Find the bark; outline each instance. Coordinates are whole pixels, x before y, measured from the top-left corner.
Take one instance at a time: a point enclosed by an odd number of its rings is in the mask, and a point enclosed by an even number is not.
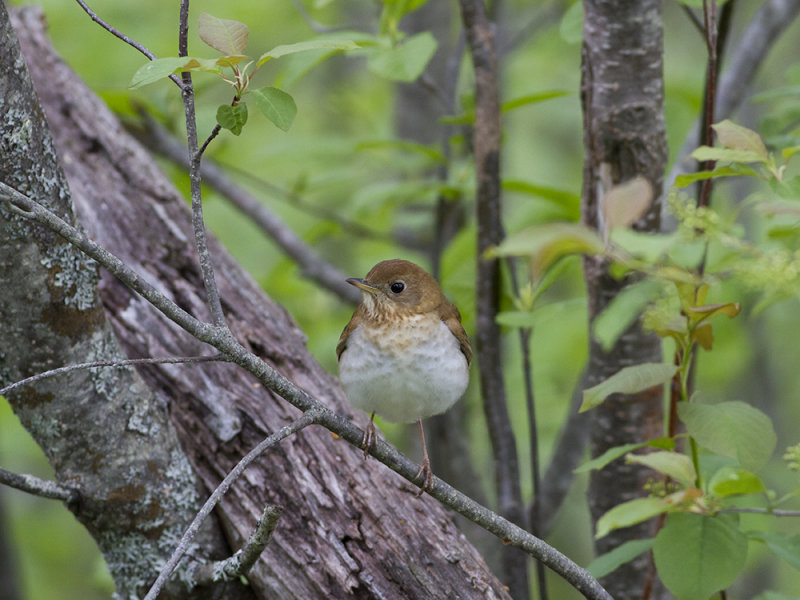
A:
[[[375,461],[364,461],[360,451],[315,427],[285,441],[248,470],[223,500],[216,514],[233,550],[246,540],[267,503],[282,505],[285,511],[269,546],[248,576],[251,593],[258,598],[504,598],[508,596],[477,553],[454,527],[451,516],[429,497],[415,498],[417,489]],[[209,318],[192,240],[192,227],[185,203],[141,147],[126,134],[120,124],[52,52],[34,12],[26,11],[21,33],[32,72],[81,221],[92,237],[142,274],[193,315]],[[209,491],[243,455],[271,432],[295,419],[299,412],[232,364],[206,364],[191,366],[162,365],[139,369],[146,387],[137,390],[137,410],[142,397],[151,394],[164,414],[168,411],[193,473]],[[225,313],[235,337],[308,392],[341,412],[350,412],[337,382],[314,361],[305,348],[305,338],[283,308],[270,301],[213,238],[209,241]],[[127,356],[196,355],[208,350],[105,272],[99,283],[101,304]],[[65,434],[82,436],[87,422],[100,422],[98,401],[85,402],[85,415]],[[33,417],[62,426],[44,400],[30,407]],[[74,354],[55,353],[30,368],[30,372],[74,360]],[[141,460],[139,448],[117,460],[122,472]],[[170,551],[176,539],[150,532],[158,546]],[[72,390],[73,383],[59,380],[60,390]],[[54,448],[52,461],[67,460]],[[92,314],[103,314],[95,301]],[[25,293],[42,293],[34,286]],[[179,448],[178,443],[157,446]],[[119,445],[119,437],[106,440]]]
[[[582,54],[582,98],[586,152],[582,204],[582,221],[588,225],[602,231],[601,212],[605,194],[611,187],[641,175],[658,191],[661,187],[667,154],[663,106],[662,48],[663,32],[661,0],[630,2],[623,0],[584,0],[584,38]],[[635,395],[616,395],[591,412],[590,439],[592,457],[609,448],[630,442],[640,442],[660,434],[662,421],[662,394],[660,386]],[[593,339],[590,344],[587,386],[593,386],[629,365],[661,360],[660,339],[643,331],[638,322],[621,336],[614,347],[606,352]],[[588,496],[593,522],[613,506],[642,495],[642,485],[653,472],[618,460],[592,475]],[[594,319],[630,281],[612,278],[605,259],[590,257],[583,262],[588,299],[590,330]],[[645,554],[602,579],[605,588],[618,600],[643,598],[655,577],[649,555]],[[655,533],[653,521],[610,533],[595,544],[597,553],[604,553],[630,539],[650,537]],[[635,226],[640,231],[659,231],[659,206],[654,204]],[[660,597],[661,589],[657,585],[651,597]]]

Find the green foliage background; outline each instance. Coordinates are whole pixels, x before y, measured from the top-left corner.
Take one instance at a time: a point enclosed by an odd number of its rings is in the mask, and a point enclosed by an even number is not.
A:
[[[241,182],[258,193],[305,240],[351,276],[361,276],[378,260],[402,256],[426,265],[426,256],[397,247],[392,234],[400,226],[429,234],[435,190],[414,184],[431,164],[431,157],[376,143],[394,140],[395,85],[367,71],[362,60],[339,55],[292,84],[292,75],[304,66],[302,57],[266,66],[255,85],[283,85],[297,101],[298,116],[287,134],[253,113],[240,138],[225,131],[211,147],[210,156],[238,171]],[[559,89],[567,94],[505,113],[503,176],[559,192],[531,194],[518,185],[504,196],[508,232],[552,219],[577,218],[582,172],[582,125],[579,99],[580,49],[573,12],[514,47],[503,59],[503,100]],[[784,447],[798,442],[800,329],[796,298],[775,305],[757,316],[750,316],[755,295],[732,284],[721,288],[719,301],[740,300],[745,318],[715,323],[715,351],[699,355],[697,388],[712,399],[750,401],[772,416],[778,435],[778,459]],[[23,576],[24,597],[38,600],[107,598],[113,588],[91,539],[62,506],[0,487],[0,496]],[[208,225],[272,297],[286,307],[307,334],[309,348],[326,368],[335,373],[335,343],[352,310],[301,277],[294,264],[223,200],[207,190],[205,206]],[[182,107],[174,85],[164,81],[131,93],[126,89],[133,73],[146,59],[92,23],[75,3],[47,0],[43,3],[56,47],[69,64],[120,113],[131,115],[131,97],[181,130]],[[560,281],[546,294],[552,314],[538,323],[533,340],[534,376],[543,460],[546,465],[586,355],[586,319],[579,261],[570,261]],[[704,45],[675,0],[665,2],[665,67],[667,132],[673,159],[700,107],[705,64]],[[196,36],[196,18],[202,11],[243,22],[250,26],[249,52],[256,56],[273,47],[316,37],[289,1],[219,3],[199,0],[192,3],[190,55],[215,56]],[[176,54],[177,4],[148,0],[126,3],[98,0],[90,5],[100,16],[162,57]],[[441,279],[446,292],[461,308],[470,334],[473,314],[474,224],[469,224],[444,253]],[[585,482],[579,477],[549,541],[583,565],[591,561],[591,532],[583,498]],[[0,404],[0,464],[13,471],[48,476],[49,467],[4,402]],[[800,26],[797,22],[776,45],[756,82],[759,92],[800,82],[796,51]],[[319,1],[305,4],[316,20],[327,25],[353,24],[374,31],[381,11],[374,1]],[[798,572],[750,544],[749,577],[740,578],[738,597],[749,598],[760,590],[759,577],[768,572],[774,579],[773,589],[800,590]],[[529,473],[521,376],[515,335],[508,335],[507,376],[513,423],[518,427],[522,473]],[[230,90],[211,75],[195,74],[200,138],[212,129],[217,105],[230,101]],[[465,399],[474,418],[468,432],[475,459],[491,488],[490,455],[475,388]],[[745,106],[742,121],[757,130],[763,117],[776,118],[787,106],[776,102]],[[449,183],[470,197],[473,175],[468,157],[454,160]],[[556,3],[518,1],[503,3],[511,22],[526,22],[539,9]],[[319,216],[304,206],[317,206],[372,230],[375,237],[352,236],[341,224]],[[729,182],[718,186],[717,197],[727,205],[746,194]],[[405,446],[405,428],[383,426],[395,443]],[[164,167],[187,194],[188,179],[169,164]],[[567,598],[574,594],[553,580],[552,597]],[[740,29],[755,6],[742,7],[735,26]],[[262,182],[295,192],[302,201],[274,191]],[[776,459],[770,469],[779,480],[787,473]],[[800,532],[796,521],[782,520],[786,532]],[[752,529],[768,529],[763,519],[752,516]],[[469,73],[465,67],[462,93],[469,93]],[[774,487],[797,487],[778,480]]]

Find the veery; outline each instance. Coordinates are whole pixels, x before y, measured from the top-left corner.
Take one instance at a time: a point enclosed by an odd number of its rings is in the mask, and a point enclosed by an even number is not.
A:
[[[431,485],[432,475],[421,419],[445,412],[463,395],[468,383],[472,351],[457,308],[447,300],[435,279],[421,267],[409,261],[395,259],[379,262],[363,279],[351,278],[346,281],[362,290],[362,301],[342,333],[337,346],[340,378],[350,404],[372,415],[362,442],[365,459],[375,438],[374,417],[376,413],[388,421],[404,423],[418,422],[422,445],[423,457],[417,477],[422,477],[420,494]]]

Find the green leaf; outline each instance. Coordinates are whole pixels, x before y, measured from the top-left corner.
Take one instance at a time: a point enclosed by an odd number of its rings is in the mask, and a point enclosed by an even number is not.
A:
[[[284,131],[288,131],[296,115],[297,109],[296,105],[292,96],[277,88],[271,87],[264,87],[251,92],[256,105],[263,114],[279,128]]]
[[[742,469],[728,466],[720,469],[714,474],[709,483],[709,488],[714,495],[721,498],[730,496],[752,494],[765,492],[766,490],[764,483],[758,476],[749,471]]]
[[[518,328],[528,328],[533,327],[537,320],[533,312],[515,311],[504,311],[497,314],[495,319],[497,323],[503,326]]]
[[[703,321],[719,314],[723,314],[731,318],[739,314],[742,306],[736,302],[730,302],[728,303],[722,303],[706,305],[694,307],[687,307],[686,309],[690,317],[695,323]]]
[[[408,82],[414,81],[422,74],[437,48],[437,43],[430,31],[425,31],[409,38],[399,45],[391,46],[380,46],[368,49],[367,53],[369,70],[390,80]]]
[[[639,317],[644,307],[658,295],[662,288],[661,283],[653,280],[644,280],[624,287],[594,320],[592,332],[595,339],[600,342],[603,349],[607,351],[613,347],[617,340]]]
[[[134,89],[154,82],[169,76],[174,72],[181,69],[191,58],[185,57],[167,57],[153,60],[147,63],[141,67],[135,72],[129,85],[129,89]]]
[[[800,535],[796,535],[789,537],[781,533],[763,532],[754,531],[746,533],[749,538],[765,542],[770,549],[774,554],[788,563],[795,569],[800,570]]]
[[[552,302],[548,304],[534,305],[533,311],[523,311],[509,310],[498,313],[495,319],[497,323],[506,327],[532,327],[535,329],[540,323],[551,323],[562,319],[566,316],[573,314],[578,310],[583,311],[586,309],[586,301],[583,297],[557,302]]]
[[[243,102],[239,102],[236,106],[224,105],[219,106],[216,115],[216,120],[219,125],[224,128],[230,130],[233,134],[238,136],[241,132],[244,125],[246,124],[248,115],[247,110],[247,105]]]
[[[504,311],[497,314],[496,318],[496,322],[502,326],[520,328],[536,328],[539,324],[551,322],[554,320],[559,321],[569,314],[573,314],[577,310],[585,310],[585,300],[581,298],[544,304],[540,306],[536,305],[532,311]]]
[[[782,198],[792,200],[797,200],[800,196],[800,176],[795,176],[781,181],[774,179],[770,179],[769,184],[771,188],[776,194]]]
[[[545,225],[530,227],[508,237],[497,247],[489,250],[487,254],[494,257],[503,256],[532,256],[532,270],[537,276],[558,259],[566,255],[583,253],[592,254],[602,253],[606,248],[596,232],[583,225],[577,223],[556,222]]]
[[[287,55],[316,50],[339,51],[348,51],[358,49],[360,46],[353,41],[348,39],[319,39],[284,45],[280,45],[261,55],[258,60],[257,65],[259,67],[270,60]]]
[[[613,186],[606,194],[603,200],[603,215],[606,226],[610,229],[630,226],[641,218],[651,206],[654,195],[652,185],[645,177],[639,175],[621,184]]]
[[[759,156],[762,162],[769,161],[769,156],[765,144],[758,133],[745,127],[738,125],[727,119],[711,126],[713,127],[720,143],[726,148],[739,151],[751,152]]]
[[[738,528],[736,520],[728,515],[711,516],[687,513],[672,513],[667,518],[665,525],[657,535],[653,550],[657,570],[666,587],[681,600],[707,600],[712,594],[729,586],[743,568],[747,553],[747,538]]]
[[[416,10],[424,4],[427,0],[383,0],[383,9],[380,17],[379,28],[382,34],[393,33],[397,31],[399,21],[406,15]]]
[[[687,428],[687,432],[702,446],[718,454],[736,459],[741,466],[748,470],[755,472],[767,463],[775,447],[777,439],[771,420],[761,411],[738,400],[709,405],[694,403],[679,403],[678,408],[678,416]]]
[[[614,244],[633,256],[641,258],[650,263],[654,263],[667,254],[682,238],[680,232],[676,231],[664,234],[633,230],[628,228],[619,228],[610,233],[610,239]]]
[[[787,161],[791,158],[797,153],[800,152],[800,145],[795,145],[795,146],[783,148],[781,152],[782,157]]]
[[[601,469],[614,460],[634,450],[644,447],[655,447],[665,449],[670,449],[674,448],[675,443],[673,438],[665,437],[663,438],[657,438],[641,443],[632,443],[610,448],[597,457],[586,462],[574,469],[574,473],[582,473],[597,469]]]
[[[425,144],[413,142],[407,140],[392,139],[388,140],[375,140],[360,142],[356,145],[356,150],[359,151],[377,149],[383,149],[398,150],[409,153],[415,153],[424,156],[434,162],[442,165],[447,164],[447,159],[438,149]]]
[[[789,595],[769,590],[766,590],[751,600],[800,600],[800,596],[794,595]]]
[[[215,65],[222,67],[230,67],[240,63],[245,60],[248,60],[250,57],[246,55],[228,55],[217,58],[215,61]]]
[[[686,187],[698,181],[712,178],[734,176],[758,176],[757,172],[750,167],[745,165],[730,166],[726,165],[712,170],[704,170],[689,174],[684,174],[676,176],[674,185],[677,187]]]
[[[548,100],[561,97],[572,94],[572,92],[565,90],[551,90],[522,96],[504,102],[501,106],[501,112],[508,112],[520,107],[542,102]]]
[[[222,67],[218,63],[218,59],[188,58],[186,62],[180,70],[182,71],[193,70],[209,72],[222,72]]]
[[[663,498],[649,497],[630,500],[614,507],[601,516],[597,523],[596,539],[602,538],[612,530],[633,525],[649,519],[671,509],[673,505]]]
[[[560,34],[563,40],[569,44],[576,44],[582,42],[583,12],[583,4],[580,0],[572,4],[567,10],[562,18],[559,28]]]
[[[690,458],[684,454],[674,452],[664,451],[637,455],[631,454],[627,456],[627,462],[639,464],[643,465],[659,472],[677,481],[687,487],[694,486],[697,474]]]
[[[612,572],[622,565],[632,560],[641,554],[651,549],[655,541],[654,537],[648,539],[632,540],[628,541],[608,552],[595,558],[586,568],[593,577],[600,578]]]
[[[249,28],[243,23],[233,20],[217,18],[207,13],[202,13],[198,20],[198,35],[207,45],[227,55],[237,55],[242,53],[247,45],[249,34]]]
[[[756,152],[744,150],[736,150],[728,148],[722,148],[705,146],[701,146],[692,152],[690,156],[699,161],[706,161],[711,160],[738,163],[754,163],[752,162],[762,163],[766,162],[764,158]]]
[[[503,180],[501,185],[504,191],[516,192],[547,201],[554,210],[554,214],[558,215],[562,218],[569,221],[578,221],[580,216],[580,196],[572,192],[566,190],[535,184],[527,181],[513,180]]]
[[[676,372],[678,367],[669,363],[645,363],[624,368],[604,381],[597,385],[583,391],[583,402],[579,412],[584,412],[600,404],[609,396],[616,393],[633,394],[640,392],[648,388],[668,382]]]

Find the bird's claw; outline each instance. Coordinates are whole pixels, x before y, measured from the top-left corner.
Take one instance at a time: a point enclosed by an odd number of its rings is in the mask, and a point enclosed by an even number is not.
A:
[[[376,433],[374,423],[372,419],[370,419],[369,423],[365,430],[362,438],[361,447],[364,452],[364,457],[365,461],[368,458],[370,449],[375,445],[376,437]]]
[[[420,465],[420,468],[415,476],[415,481],[421,477],[423,478],[417,495],[418,498],[425,492],[431,489],[433,481],[433,474],[430,465],[430,461],[427,456],[424,456]]]

